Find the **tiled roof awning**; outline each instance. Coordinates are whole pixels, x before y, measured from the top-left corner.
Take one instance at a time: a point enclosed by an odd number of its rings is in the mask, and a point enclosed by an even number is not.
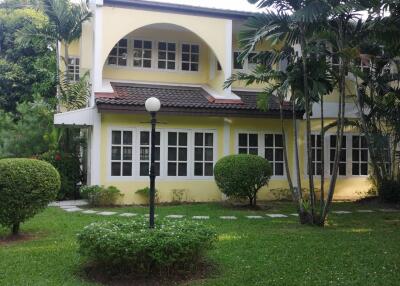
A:
[[[241,98],[241,100],[235,101],[224,101],[218,102],[206,91],[201,87],[158,85],[144,84],[122,83],[112,83],[114,93],[96,93],[96,103],[98,108],[101,112],[108,111],[132,113],[145,112],[144,104],[147,98],[154,96],[158,98],[161,102],[162,107],[160,112],[164,113],[185,114],[193,114],[219,116],[272,117],[279,117],[279,105],[277,98],[271,97],[268,110],[264,111],[260,110],[257,106],[257,92],[239,91],[233,92]],[[285,117],[292,116],[292,110],[291,106],[288,102],[284,104],[284,113]],[[302,112],[298,112],[298,117],[302,116]]]

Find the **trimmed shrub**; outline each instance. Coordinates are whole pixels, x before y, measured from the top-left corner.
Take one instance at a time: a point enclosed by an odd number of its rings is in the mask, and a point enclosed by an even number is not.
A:
[[[32,217],[42,210],[47,207],[48,203],[55,199],[60,187],[60,177],[56,169],[50,164],[43,161],[32,159],[2,159],[0,162],[0,224],[4,226],[12,228],[12,234],[18,234],[20,223]]]
[[[118,188],[117,188],[113,186],[106,187],[102,186],[95,185],[91,186],[81,186],[80,191],[81,197],[87,199],[90,205],[95,206],[108,206],[115,205],[118,199],[123,196]]]
[[[216,183],[220,190],[229,197],[242,199],[248,197],[250,205],[255,206],[257,193],[263,186],[267,185],[272,174],[272,169],[270,163],[263,158],[255,155],[243,154],[231,155],[224,157],[217,162],[214,169],[214,175]]]
[[[73,154],[64,153],[55,151],[50,151],[40,155],[38,159],[48,162],[54,166],[58,171],[60,175],[61,181],[61,187],[57,197],[58,200],[71,199],[77,199],[78,189],[79,189],[78,185],[82,180],[82,172],[80,166],[80,159],[77,155]]]
[[[111,270],[116,270],[121,272],[130,271],[145,275],[159,271],[165,271],[168,273],[197,264],[203,257],[206,250],[210,249],[217,237],[215,232],[210,228],[198,223],[189,221],[159,221],[154,229],[149,229],[147,221],[143,220],[132,220],[127,222],[113,221],[92,223],[84,228],[82,232],[78,234],[79,252],[91,262]]]

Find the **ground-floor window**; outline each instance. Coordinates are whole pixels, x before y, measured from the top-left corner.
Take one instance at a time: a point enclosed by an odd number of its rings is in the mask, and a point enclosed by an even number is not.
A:
[[[258,155],[258,150],[259,146],[258,141],[258,134],[256,133],[239,133],[238,136],[238,153],[241,154],[251,154]]]
[[[271,163],[273,170],[273,175],[278,176],[283,176],[284,174],[284,170],[283,147],[283,136],[280,134],[266,134],[264,135],[265,151],[265,158]]]
[[[347,146],[347,137],[343,136],[339,153],[339,175],[344,176],[347,174],[347,164],[346,160],[347,156],[346,154]],[[330,169],[330,173],[332,176],[334,164],[336,151],[336,144],[337,136],[335,135],[330,135],[329,140],[329,147]]]
[[[368,149],[366,140],[365,136],[360,136],[356,135],[358,136],[352,136],[352,175],[368,175]]]
[[[188,129],[171,130],[165,129],[156,131],[155,147],[155,172],[157,176],[164,177],[179,177],[190,178],[209,177],[213,176],[213,170],[216,159],[216,131],[212,130]],[[149,176],[151,152],[151,138],[150,130],[143,130],[139,128],[123,129],[115,129],[113,128],[110,133],[110,169],[109,173],[111,177],[145,177]]]

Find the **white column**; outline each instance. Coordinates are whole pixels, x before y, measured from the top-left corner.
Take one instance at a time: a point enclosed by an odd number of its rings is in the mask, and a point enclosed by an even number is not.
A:
[[[90,105],[93,106],[95,105],[95,97],[94,93],[102,89],[102,75],[103,63],[101,59],[102,53],[102,46],[103,34],[102,36],[103,20],[102,10],[103,0],[92,0],[91,7],[94,15],[93,18],[93,37],[94,41],[93,48],[93,55],[91,77],[92,75],[92,95]]]
[[[232,32],[233,34],[232,25],[232,20],[226,20],[226,37],[225,41],[226,41],[225,47],[226,53],[226,58],[224,66],[224,72],[225,80],[226,80],[231,77],[232,73]],[[230,96],[231,94],[231,87],[225,89],[225,94]]]
[[[88,155],[89,153],[88,164],[89,162],[88,171],[88,181],[90,185],[100,185],[100,168],[101,164],[100,160],[101,150],[101,114],[97,112],[93,112],[93,125],[90,131],[90,139],[88,143],[89,149]]]
[[[230,137],[231,131],[231,125],[232,121],[228,118],[224,118],[223,140],[224,145],[223,154],[225,156],[230,155],[230,143],[231,135]],[[227,200],[227,196],[225,194],[221,193],[221,197],[222,201],[223,201]]]

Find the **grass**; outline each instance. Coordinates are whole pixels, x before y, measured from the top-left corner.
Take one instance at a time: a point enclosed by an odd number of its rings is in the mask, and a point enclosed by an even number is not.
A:
[[[168,214],[203,215],[210,215],[211,220],[203,222],[215,226],[219,234],[219,240],[214,249],[210,251],[209,258],[218,264],[220,269],[218,275],[199,281],[192,281],[190,285],[332,285],[398,285],[400,278],[400,213],[355,213],[343,215],[330,214],[327,226],[323,229],[299,225],[295,217],[275,219],[251,220],[244,218],[245,215],[264,215],[269,212],[293,213],[294,209],[287,203],[273,203],[271,209],[264,211],[229,209],[218,204],[202,204],[158,207],[156,211],[162,217]],[[37,236],[34,240],[4,245],[0,245],[0,285],[97,285],[83,279],[80,274],[82,261],[77,252],[76,233],[89,223],[102,220],[125,220],[133,218],[106,217],[76,213],[69,213],[57,208],[49,208],[22,226],[22,231]],[[381,208],[385,206],[362,205],[347,203],[335,203],[334,210],[347,210]],[[112,211],[147,213],[147,209],[142,207],[112,208]],[[234,221],[228,221],[217,218],[222,215],[235,215],[239,218]],[[0,229],[0,237],[7,234],[7,229]]]

